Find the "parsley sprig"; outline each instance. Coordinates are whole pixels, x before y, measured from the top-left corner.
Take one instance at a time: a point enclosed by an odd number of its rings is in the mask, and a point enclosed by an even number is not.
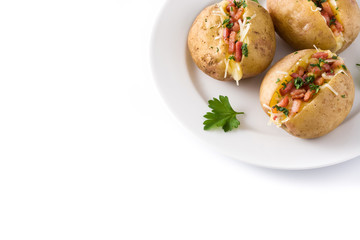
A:
[[[204,130],[209,130],[215,128],[222,127],[225,132],[231,131],[232,130],[240,125],[240,122],[237,120],[236,115],[240,114],[244,114],[244,112],[238,112],[234,111],[229,102],[229,100],[227,96],[221,96],[220,94],[219,99],[213,98],[214,99],[208,101],[209,105],[208,105],[212,110],[211,112],[207,112],[204,116],[204,118],[208,119],[203,122],[204,126]]]

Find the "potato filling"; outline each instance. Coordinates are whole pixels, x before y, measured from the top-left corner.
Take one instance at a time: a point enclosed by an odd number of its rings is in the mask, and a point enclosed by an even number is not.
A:
[[[284,72],[285,76],[283,79],[275,79],[276,83],[282,82],[281,83],[275,92],[269,104],[270,108],[269,114],[271,115],[271,120],[277,124],[281,124],[289,118],[294,116],[308,103],[312,100],[323,87],[327,87],[337,95],[335,91],[328,83],[333,77],[341,71],[347,70],[343,60],[329,51],[319,51],[311,55],[306,56],[298,61],[288,73]]]
[[[317,7],[321,9],[320,12],[321,14],[324,18],[328,26],[332,31],[335,37],[339,37],[344,30],[343,26],[339,21],[337,17],[337,13],[338,8],[326,0],[312,0],[316,6]]]
[[[237,83],[242,79],[243,73],[241,68],[240,63],[243,57],[248,57],[248,40],[249,39],[245,38],[251,24],[250,21],[252,19],[257,15],[245,17],[247,5],[245,0],[224,0],[218,4],[220,11],[220,15],[222,28],[222,36],[221,38],[224,42],[226,44],[227,50],[225,61],[226,66],[224,78],[226,78],[228,73],[232,76]]]
[[[240,62],[242,58],[243,52],[245,49],[245,45],[243,45],[243,42],[236,40],[240,38],[240,29],[241,31],[240,24],[243,22],[242,17],[244,13],[246,5],[245,1],[228,0],[228,4],[225,12],[228,17],[224,20],[222,24],[224,29],[223,30],[223,38],[226,44],[228,44],[228,54],[232,54],[231,59],[237,62]]]

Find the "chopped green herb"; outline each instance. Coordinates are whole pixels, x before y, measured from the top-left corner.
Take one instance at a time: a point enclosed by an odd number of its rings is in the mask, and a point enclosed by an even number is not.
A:
[[[230,22],[230,18],[226,19],[225,19],[222,24],[223,25],[228,24]]]
[[[240,0],[238,1],[234,0],[234,3],[237,8],[243,7],[244,8],[248,7],[247,6],[246,2],[244,1],[246,0]]]
[[[313,82],[315,79],[316,78],[312,75],[308,76],[305,78],[306,83],[308,83],[308,84]]]
[[[217,52],[219,52],[219,48],[217,46]]]
[[[259,4],[258,0],[251,0],[253,1]]]
[[[294,55],[298,54],[298,52],[297,50],[294,54]]]
[[[225,26],[229,29],[231,29],[233,27],[234,23],[230,23]]]
[[[207,18],[205,18],[205,22],[207,22]]]
[[[209,100],[208,102],[209,106],[212,110],[211,112],[207,112],[205,116],[203,117],[207,119],[203,122],[204,128],[204,130],[209,130],[215,128],[222,127],[222,129],[226,132],[233,130],[233,129],[238,127],[240,124],[236,117],[239,114],[244,114],[244,112],[238,112],[234,111],[229,102],[229,100],[227,96],[221,96],[220,94],[219,99],[213,98],[213,100]]]
[[[335,25],[335,23],[336,19],[334,18],[333,17],[330,21],[329,25],[332,26],[330,25]]]
[[[347,97],[345,95],[341,95],[342,99],[343,98]]]
[[[229,57],[230,60],[234,60],[235,62],[235,57],[233,55]]]
[[[298,77],[294,80],[294,84],[296,88],[297,89],[298,89],[302,87],[304,83],[302,79],[299,77]]]
[[[247,49],[248,44],[246,43],[245,42],[242,46],[242,54],[246,57],[248,57],[248,47]]]
[[[252,18],[250,17],[246,17],[247,20],[250,20]]]
[[[347,69],[345,65],[341,65],[341,66],[344,70],[348,70]]]
[[[215,27],[213,26],[211,27],[209,28],[212,29]]]
[[[309,86],[311,90],[315,90],[317,94],[320,90],[320,86],[315,84],[310,84]]]
[[[231,11],[233,11],[233,7],[231,7]]]
[[[280,81],[279,77],[276,82],[276,83],[280,82]]]
[[[332,59],[338,59],[338,58],[335,54],[334,56],[333,54]]]
[[[288,116],[289,114],[289,110],[283,107],[279,107],[278,105],[273,106],[279,111],[283,112],[285,116]]]
[[[282,85],[284,90],[287,86],[287,84],[286,83],[282,83]]]

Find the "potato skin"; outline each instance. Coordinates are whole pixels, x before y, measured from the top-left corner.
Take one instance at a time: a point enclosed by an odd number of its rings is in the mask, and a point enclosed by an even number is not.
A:
[[[297,137],[306,139],[311,138],[316,138],[324,135],[330,132],[340,125],[349,113],[353,104],[355,93],[354,83],[350,73],[347,69],[345,74],[338,74],[327,83],[340,95],[336,96],[330,89],[326,88],[321,89],[314,99],[310,102],[298,113],[288,121],[282,125],[282,128],[291,134]],[[270,69],[264,78],[260,90],[260,103],[265,112],[268,113],[268,109],[263,106],[263,104],[269,105],[271,99],[280,82],[276,83],[277,78],[281,79],[283,75],[276,71],[288,72],[297,61],[304,56],[310,53],[315,53],[317,50],[308,49],[300,51],[296,54],[292,53],[283,58]],[[345,98],[340,96],[345,95]]]
[[[224,78],[226,65],[225,60],[228,47],[223,40],[215,39],[218,35],[222,38],[223,32],[223,28],[211,27],[221,25],[222,23],[220,17],[213,14],[213,11],[219,11],[219,7],[215,4],[204,9],[196,18],[188,34],[188,47],[192,57],[197,66],[206,74],[218,80],[234,80],[228,73],[227,78]],[[256,12],[256,18],[251,22],[251,26],[247,35],[249,39],[248,50],[248,57],[243,57],[241,64],[243,72],[243,79],[251,77],[261,73],[269,66],[274,56],[276,47],[275,38],[275,32],[270,15],[262,6],[252,1],[246,1],[247,5],[245,12],[246,16],[253,16]]]
[[[276,31],[279,35],[295,49],[306,49],[313,48],[313,44],[319,48],[324,49],[328,49],[334,52],[336,49],[336,41],[332,32],[325,22],[319,11],[312,11],[311,8],[315,9],[314,3],[310,0],[267,0],[267,7],[274,23]],[[343,24],[344,28],[344,32],[343,34],[345,42],[341,49],[338,50],[337,53],[341,52],[347,48],[356,38],[360,30],[360,10],[355,0],[335,0],[339,9],[339,17]]]

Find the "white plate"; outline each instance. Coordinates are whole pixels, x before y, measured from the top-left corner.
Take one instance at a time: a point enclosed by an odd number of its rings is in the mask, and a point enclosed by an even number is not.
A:
[[[264,73],[254,78],[240,81],[240,86],[236,86],[235,82],[223,82],[212,79],[200,71],[193,62],[187,48],[187,35],[193,21],[203,8],[216,2],[207,0],[168,0],[158,18],[153,34],[151,46],[151,58],[154,76],[160,93],[171,110],[184,126],[204,141],[210,144],[212,148],[217,150],[230,157],[252,164],[265,167],[283,169],[306,169],[323,167],[339,163],[360,156],[360,150],[360,69],[355,64],[360,62],[360,55],[355,53],[360,53],[360,37],[344,52],[340,55],[345,59],[346,63],[352,74],[356,85],[356,97],[352,111],[345,121],[336,129],[326,136],[311,140],[304,140],[292,136],[274,126],[267,126],[268,117],[263,111],[259,102],[259,89]],[[244,111],[246,115],[238,117],[241,123],[238,129],[226,133],[221,130],[209,131],[203,131],[203,115],[209,110],[207,101],[220,95],[224,95],[229,97],[230,102],[235,110]],[[272,65],[286,55],[294,51],[287,44],[277,37],[277,50]],[[265,1],[260,1],[262,6],[266,6]]]

